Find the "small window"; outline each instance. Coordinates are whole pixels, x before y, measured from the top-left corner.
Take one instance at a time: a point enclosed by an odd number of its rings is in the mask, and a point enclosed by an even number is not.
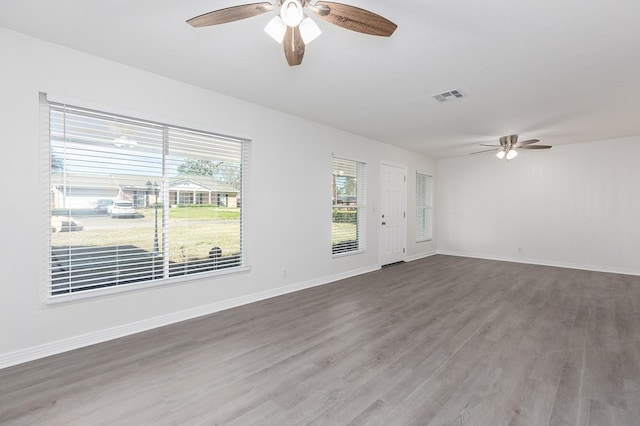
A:
[[[360,162],[338,158],[334,158],[332,164],[333,205],[332,214],[332,255],[338,255],[364,251],[366,243],[365,233],[366,217],[365,199],[366,189],[365,164]]]
[[[416,241],[427,241],[432,239],[433,222],[432,218],[433,216],[432,212],[433,208],[432,204],[433,180],[432,176],[420,173],[416,173]]]
[[[49,297],[85,292],[110,287],[162,282],[185,275],[228,272],[246,267],[242,198],[246,191],[246,168],[249,144],[246,140],[126,117],[47,101],[44,95],[42,103],[49,121],[48,148],[51,161],[47,171],[49,181],[50,245],[50,271]]]

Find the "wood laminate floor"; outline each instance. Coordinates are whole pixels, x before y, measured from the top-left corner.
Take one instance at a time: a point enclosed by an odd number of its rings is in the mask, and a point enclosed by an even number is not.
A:
[[[295,425],[640,425],[640,277],[438,255],[364,275],[5,369],[0,371],[0,423],[24,425],[137,425],[146,424]]]

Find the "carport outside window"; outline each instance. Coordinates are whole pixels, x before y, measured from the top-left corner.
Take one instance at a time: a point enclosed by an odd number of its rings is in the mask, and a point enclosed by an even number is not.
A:
[[[245,247],[243,240],[243,193],[249,144],[246,140],[141,120],[50,102],[43,102],[48,112],[50,164],[48,168],[50,194],[50,297],[93,291],[107,287],[126,286],[173,279],[184,275],[229,272],[246,266]]]

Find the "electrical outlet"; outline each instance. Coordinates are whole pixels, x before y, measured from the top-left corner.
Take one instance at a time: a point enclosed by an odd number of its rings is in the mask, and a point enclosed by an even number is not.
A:
[[[288,269],[284,268],[282,270],[282,277],[285,278],[287,277],[287,270]]]
[[[522,247],[518,247],[517,249],[517,253],[520,254],[524,253],[523,252],[523,248]]]

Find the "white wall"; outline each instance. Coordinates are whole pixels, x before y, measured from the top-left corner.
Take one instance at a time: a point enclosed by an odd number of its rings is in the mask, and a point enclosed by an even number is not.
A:
[[[0,175],[2,206],[0,213],[1,232],[0,249],[2,296],[0,300],[0,367],[20,362],[280,293],[379,268],[378,222],[373,212],[378,206],[380,163],[386,161],[406,165],[410,177],[417,170],[435,172],[435,162],[413,153],[145,72],[5,30],[0,28],[0,80],[3,160]],[[38,92],[44,92],[79,100],[86,106],[160,120],[173,124],[220,131],[253,139],[250,209],[248,216],[252,271],[238,275],[196,280],[185,283],[54,305],[46,304],[47,199],[43,196],[41,166],[49,157],[40,150]],[[368,247],[365,254],[331,259],[331,152],[368,162]],[[415,245],[410,224],[408,257],[416,258],[435,252],[435,242]],[[409,187],[409,217],[414,218],[415,202]]]
[[[499,160],[490,154],[438,160],[438,202],[439,228],[438,251],[443,253],[518,261],[633,274],[640,274],[640,136],[620,139],[556,146],[547,151],[523,151],[513,161]]]

